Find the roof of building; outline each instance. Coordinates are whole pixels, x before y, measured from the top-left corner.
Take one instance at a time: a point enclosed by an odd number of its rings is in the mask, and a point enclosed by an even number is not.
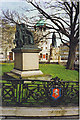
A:
[[[40,19],[36,24],[37,28],[39,26],[44,26],[46,24],[45,21],[46,20]]]

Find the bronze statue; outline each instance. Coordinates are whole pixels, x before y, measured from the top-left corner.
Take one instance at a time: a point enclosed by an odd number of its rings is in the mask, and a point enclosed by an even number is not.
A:
[[[23,23],[21,24],[17,24],[16,27],[15,40],[12,42],[17,45],[15,46],[18,47],[23,47],[27,45],[32,44],[33,46],[34,42],[34,41],[32,33],[28,30],[26,25]]]
[[[56,37],[55,32],[53,32],[52,39],[52,46],[55,47],[56,47]]]

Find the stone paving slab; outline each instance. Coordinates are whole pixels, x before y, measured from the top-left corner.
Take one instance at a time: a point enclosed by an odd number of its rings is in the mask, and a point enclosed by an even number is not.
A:
[[[75,115],[79,115],[79,108],[77,107],[0,107],[0,116],[66,116]]]

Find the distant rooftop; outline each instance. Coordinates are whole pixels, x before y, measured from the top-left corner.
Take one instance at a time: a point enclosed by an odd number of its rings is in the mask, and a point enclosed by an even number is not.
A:
[[[37,28],[39,26],[44,26],[46,24],[44,19],[41,18],[36,24]]]

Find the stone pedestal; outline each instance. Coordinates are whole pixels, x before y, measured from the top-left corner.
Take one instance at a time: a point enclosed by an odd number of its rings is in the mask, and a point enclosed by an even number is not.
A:
[[[11,72],[15,73],[16,74],[21,76],[22,77],[32,76],[35,75],[39,75],[43,74],[39,69],[39,55],[40,49],[36,47],[38,46],[33,45],[26,45],[25,47],[19,48],[15,48],[11,50],[14,52],[14,68]]]
[[[50,62],[56,62],[60,63],[60,57],[59,48],[55,47],[52,47],[51,45],[51,53]]]

